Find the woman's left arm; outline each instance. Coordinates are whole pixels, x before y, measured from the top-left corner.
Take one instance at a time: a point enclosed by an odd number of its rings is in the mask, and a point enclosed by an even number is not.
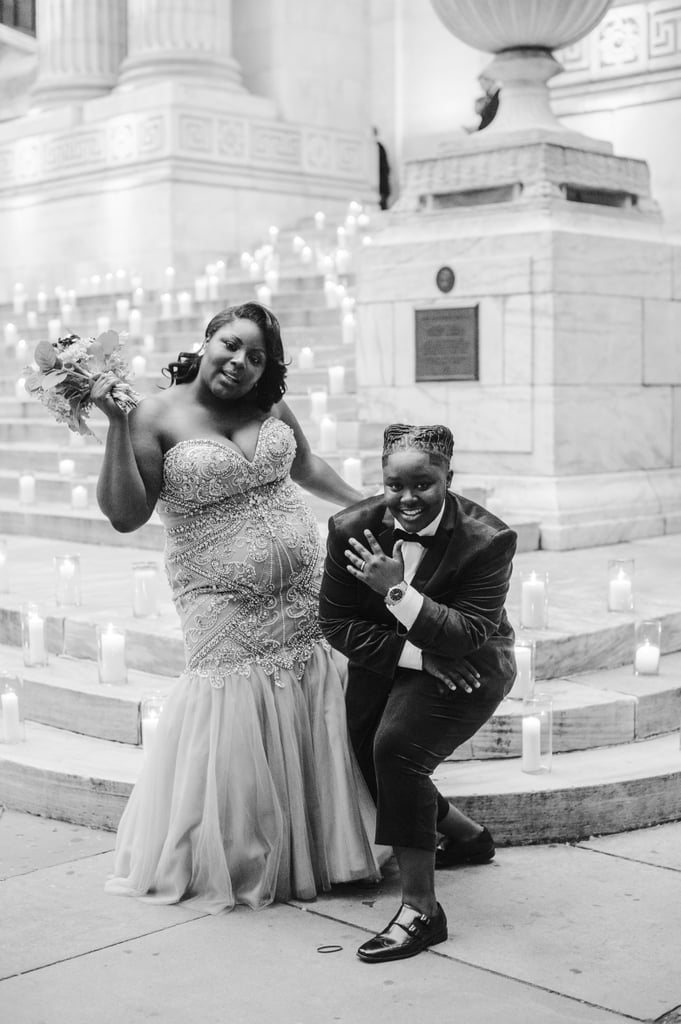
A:
[[[364,495],[350,485],[322,458],[312,452],[310,445],[297,419],[287,404],[282,401],[272,407],[271,414],[279,418],[292,429],[296,442],[296,453],[291,470],[291,478],[303,488],[327,501],[346,507],[363,499]]]

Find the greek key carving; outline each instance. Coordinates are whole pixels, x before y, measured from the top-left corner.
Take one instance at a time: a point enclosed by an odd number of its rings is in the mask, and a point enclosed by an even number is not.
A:
[[[649,53],[651,58],[666,57],[681,54],[681,4],[677,3],[666,3],[649,12]]]
[[[243,162],[246,154],[246,127],[244,119],[230,118],[220,118],[217,123],[217,150],[219,154],[233,161]]]
[[[285,130],[273,126],[257,125],[252,128],[251,137],[251,158],[258,162],[265,161],[276,161],[297,167],[301,165],[301,139],[300,132],[296,130]]]
[[[181,148],[202,153],[211,153],[213,149],[214,121],[210,118],[187,114],[179,114],[179,138]]]
[[[105,162],[104,139],[103,131],[74,134],[46,141],[44,148],[44,168],[48,174],[86,165],[93,166]]]

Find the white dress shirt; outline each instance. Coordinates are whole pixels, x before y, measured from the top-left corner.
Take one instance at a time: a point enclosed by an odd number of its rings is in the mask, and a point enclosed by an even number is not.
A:
[[[409,585],[404,595],[396,605],[388,605],[389,610],[401,624],[409,630],[416,620],[423,604],[423,595],[418,591]],[[393,549],[393,558],[396,551],[401,548],[405,567],[404,580],[410,584],[426,549],[421,544],[398,540]],[[422,669],[422,651],[407,640],[404,645],[398,664],[399,667]],[[444,515],[444,502],[439,513],[433,521],[418,532],[423,536],[434,536]]]

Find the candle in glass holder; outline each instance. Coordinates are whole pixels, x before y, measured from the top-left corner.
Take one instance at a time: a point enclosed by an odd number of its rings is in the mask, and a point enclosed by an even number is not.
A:
[[[160,572],[158,563],[147,561],[134,563],[132,567],[133,581],[133,613],[135,617],[141,618],[158,616],[160,612],[159,606]]]
[[[110,623],[104,630],[101,626],[97,627],[98,658],[99,680],[102,685],[116,685],[125,684],[127,677],[125,646],[125,633]]]
[[[21,742],[24,738],[24,727],[21,713],[19,695],[20,683],[19,679],[12,679],[4,672],[0,682],[2,689],[0,696],[1,731],[0,735],[4,743],[12,744]]]
[[[305,244],[304,240],[300,235],[295,235],[292,241],[292,251],[296,254],[300,253]]]
[[[547,593],[548,581],[547,574],[532,572],[528,575],[521,573],[521,589],[520,622],[521,628],[543,629],[547,627],[547,607],[548,597]]]
[[[144,352],[148,354],[153,352],[155,348],[155,338],[153,334],[149,333],[144,335],[142,346]]]
[[[48,341],[53,342],[58,341],[62,327],[60,318],[52,318],[48,320]]]
[[[523,706],[521,733],[522,746],[521,751],[521,770],[526,773],[537,774],[550,772],[552,759],[552,700],[547,694],[537,694],[536,696],[526,699]]]
[[[16,326],[13,323],[9,322],[5,325],[4,332],[4,340],[6,345],[10,346],[14,346],[18,339],[18,331]]]
[[[55,599],[58,606],[79,606],[81,602],[80,583],[80,557],[76,555],[62,555],[54,557],[55,573]]]
[[[30,603],[23,606],[21,619],[22,633],[23,661],[26,666],[41,666],[47,664],[47,648],[45,638],[45,621],[37,605]]]
[[[184,291],[179,293],[177,297],[178,303],[178,312],[181,317],[190,317],[192,314],[192,298],[189,292]]]
[[[520,640],[515,643],[514,649],[517,671],[517,676],[509,696],[514,699],[525,699],[534,695],[535,677],[535,640],[528,641]]]
[[[345,369],[343,365],[334,365],[329,367],[328,366],[329,393],[333,395],[343,394],[345,388]]]
[[[37,295],[37,308],[39,313],[45,313],[47,308],[47,294],[43,291],[39,291]]]
[[[110,329],[111,319],[108,315],[101,315],[96,318],[96,326],[98,335],[104,333]]]
[[[146,372],[147,364],[145,356],[138,354],[131,359],[131,370],[136,377],[143,376]]]
[[[197,303],[201,303],[207,301],[208,297],[208,278],[204,275],[195,278],[194,287],[194,298]]]
[[[116,300],[115,306],[117,319],[121,321],[128,319],[130,312],[130,301],[126,298],[120,298]]]
[[[82,484],[74,484],[71,489],[71,509],[78,510],[86,509],[88,506],[88,493],[86,485]]]
[[[76,465],[74,459],[67,457],[60,457],[58,463],[59,476],[65,479],[70,479],[74,476]]]
[[[337,447],[337,430],[335,420],[329,416],[322,416],[320,423],[320,435],[319,448],[320,452],[325,453],[334,452]]]
[[[312,349],[308,347],[303,347],[298,354],[298,368],[301,370],[311,370],[314,365],[314,354]]]
[[[608,610],[614,612],[633,610],[633,576],[634,564],[633,560],[609,560],[608,565],[609,582],[608,587]]]
[[[138,338],[142,336],[142,315],[139,309],[131,309],[128,318],[128,327],[129,333],[132,338]]]
[[[38,326],[38,316],[36,310],[29,310],[26,315],[26,323],[29,328],[34,329]]]
[[[159,695],[154,695],[143,700],[141,707],[141,722],[142,744],[145,755],[148,755],[154,744],[159,723],[163,709],[163,698]]]
[[[653,675],[658,673],[660,660],[661,646],[661,620],[644,620],[636,623],[634,645],[634,674],[639,675]]]
[[[19,502],[23,505],[31,505],[35,503],[36,493],[36,484],[35,477],[29,473],[25,473],[19,476]]]
[[[19,283],[14,284],[13,297],[13,310],[14,314],[19,316],[23,315],[27,298],[23,284]]]
[[[301,263],[307,265],[311,263],[313,258],[313,252],[311,247],[307,245],[304,245],[300,252]]]
[[[345,248],[337,248],[335,256],[335,264],[337,272],[342,275],[346,275],[350,272],[351,255],[350,251]]]
[[[263,305],[268,306],[271,302],[272,295],[270,287],[263,283],[256,288],[256,292],[257,300]]]
[[[314,216],[315,225],[316,229],[320,231],[324,229],[326,220],[325,214],[321,211],[317,211]]]
[[[353,457],[349,457],[343,460],[343,477],[348,484],[358,490],[362,489],[362,478],[361,461]]]
[[[279,283],[279,271],[275,268],[271,268],[265,271],[265,284],[270,290],[271,295],[278,293]]]
[[[175,281],[175,270],[173,266],[168,266],[165,270],[164,275],[165,285],[166,289],[171,290],[173,289]]]
[[[326,414],[327,408],[327,394],[326,390],[310,391],[309,399],[310,403],[310,415],[313,420],[319,421]]]
[[[27,402],[29,397],[25,387],[26,381],[24,377],[19,377],[15,383],[15,399],[21,403]]]
[[[323,287],[326,305],[329,309],[338,307],[338,300],[337,283],[332,277],[328,276],[324,281]]]
[[[345,314],[342,319],[342,343],[345,345],[353,344],[355,340],[355,331],[356,323],[354,314],[350,312]]]
[[[160,297],[161,311],[161,318],[168,319],[172,317],[173,313],[173,301],[172,294],[168,292],[163,292]]]

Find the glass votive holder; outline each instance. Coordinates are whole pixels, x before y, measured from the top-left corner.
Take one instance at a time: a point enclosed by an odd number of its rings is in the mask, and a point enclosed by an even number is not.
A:
[[[517,671],[516,679],[508,696],[512,699],[526,699],[534,696],[535,682],[535,661],[536,645],[534,640],[517,639],[514,649]]]
[[[160,598],[160,568],[158,563],[150,561],[132,563],[133,585],[133,615],[138,618],[156,617],[160,614],[159,602]]]
[[[19,743],[25,740],[25,734],[23,690],[23,681],[21,677],[2,671],[0,675],[0,742],[11,744]]]
[[[634,607],[633,581],[634,577],[634,560],[608,560],[608,601],[607,606],[609,612],[625,612],[632,611]]]
[[[552,699],[546,694],[537,693],[534,697],[527,698],[523,704],[522,717],[522,738],[521,771],[530,774],[550,773],[552,758]]]
[[[29,506],[35,504],[36,498],[36,481],[35,476],[31,473],[22,473],[18,479],[18,485],[19,503],[24,506]]]
[[[70,480],[75,476],[76,468],[75,460],[67,453],[60,453],[58,457],[58,472],[61,479]]]
[[[80,569],[80,555],[56,555],[54,559],[55,571],[55,599],[58,606],[79,606],[81,602]]]
[[[635,624],[634,659],[634,675],[655,675],[659,673],[659,667],[661,648],[661,620],[643,620]]]
[[[155,742],[157,729],[164,705],[163,699],[160,694],[153,694],[143,700],[141,706],[141,732],[142,744],[145,755],[148,755]]]
[[[110,623],[105,626],[97,625],[97,654],[99,681],[101,685],[121,685],[127,682],[126,648],[125,631]]]
[[[524,629],[546,629],[548,625],[548,572],[533,572],[521,573],[520,609],[520,627]]]
[[[27,603],[22,606],[21,613],[21,629],[24,666],[45,666],[48,662],[48,657],[45,633],[45,619],[38,605],[34,603]]]
[[[0,593],[6,593],[9,589],[8,564],[8,557],[7,542],[4,538],[0,538]]]
[[[70,502],[72,510],[80,510],[87,509],[89,504],[88,488],[85,480],[74,480],[71,481]]]

